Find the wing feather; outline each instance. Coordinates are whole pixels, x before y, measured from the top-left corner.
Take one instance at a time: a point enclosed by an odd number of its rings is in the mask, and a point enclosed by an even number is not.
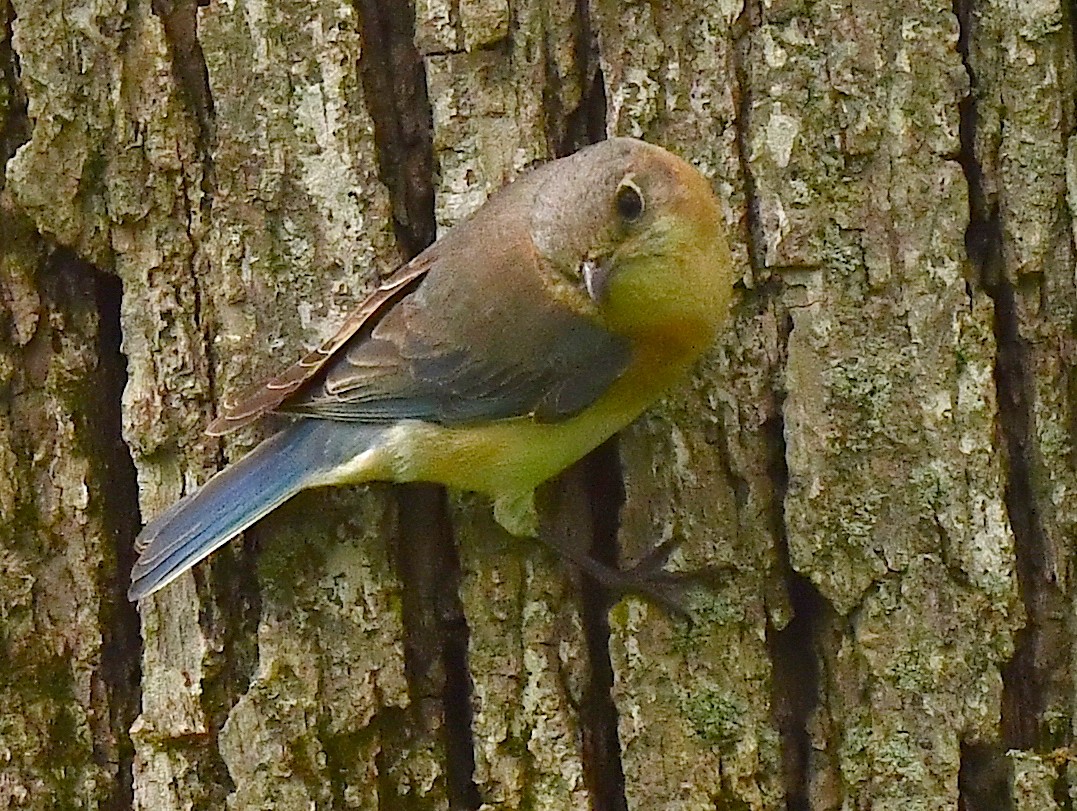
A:
[[[265,414],[277,410],[283,402],[310,381],[335,354],[367,325],[385,312],[401,297],[411,290],[429,270],[429,262],[423,254],[402,267],[370,294],[348,318],[337,333],[282,372],[261,381],[249,387],[233,400],[225,399],[223,411],[205,428],[209,436],[220,436],[231,432],[256,420]]]
[[[629,367],[632,345],[602,327],[585,291],[572,285],[536,253],[526,218],[541,175],[537,172],[492,198],[480,211],[399,270],[356,310],[336,335],[288,369],[251,389],[235,403],[229,403],[208,429],[211,434],[224,434],[273,410],[341,421],[385,423],[408,419],[457,424],[528,416],[540,421],[558,421],[575,415],[593,402]]]

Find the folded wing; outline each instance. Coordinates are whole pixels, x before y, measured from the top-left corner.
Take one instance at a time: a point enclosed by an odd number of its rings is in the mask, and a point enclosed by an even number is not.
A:
[[[482,216],[453,230],[449,235],[402,268],[363,303],[338,334],[283,373],[263,382],[226,410],[208,429],[211,434],[225,433],[273,410],[316,418],[363,423],[387,423],[411,418],[447,425],[529,416],[543,422],[570,418],[594,402],[627,367],[631,358],[629,342],[609,332],[593,317],[554,294],[550,269],[540,268],[524,228],[493,230]],[[473,249],[476,241],[489,247],[484,253]],[[475,256],[485,256],[481,267],[475,265]]]

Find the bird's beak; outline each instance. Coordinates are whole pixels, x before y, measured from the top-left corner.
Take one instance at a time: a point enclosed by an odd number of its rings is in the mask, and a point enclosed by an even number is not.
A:
[[[581,266],[581,272],[588,294],[596,304],[600,304],[606,293],[610,274],[610,260],[604,260],[586,259]]]

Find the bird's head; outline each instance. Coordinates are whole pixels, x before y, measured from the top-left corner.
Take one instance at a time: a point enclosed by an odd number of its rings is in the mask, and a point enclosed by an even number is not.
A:
[[[689,164],[661,148],[630,138],[616,138],[588,147],[568,159],[549,165],[557,170],[542,182],[531,220],[532,239],[537,249],[568,282],[586,293],[587,305],[610,331],[636,341],[660,342],[697,354],[709,345],[718,326],[725,317],[733,282],[732,264],[725,236],[719,204],[707,180]]]

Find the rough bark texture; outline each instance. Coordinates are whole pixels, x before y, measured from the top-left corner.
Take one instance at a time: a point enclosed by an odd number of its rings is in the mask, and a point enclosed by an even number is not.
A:
[[[1077,67],[1073,5],[1056,0],[897,0],[891,3],[797,0],[283,0],[0,0],[0,779],[0,808],[201,809],[936,809],[1040,811],[1077,808],[1077,599],[1072,578],[1077,482],[1077,140],[1073,139]],[[482,499],[419,486],[305,494],[136,610],[123,597],[138,526],[273,429],[271,424],[222,443],[201,433],[217,402],[325,338],[372,284],[528,166],[614,133],[641,136],[679,152],[711,177],[723,203],[741,278],[732,324],[690,382],[543,492],[543,521],[599,558],[632,562],[659,541],[680,542],[671,565],[693,575],[690,624],[632,598],[618,602],[561,567],[546,550],[503,534]]]

